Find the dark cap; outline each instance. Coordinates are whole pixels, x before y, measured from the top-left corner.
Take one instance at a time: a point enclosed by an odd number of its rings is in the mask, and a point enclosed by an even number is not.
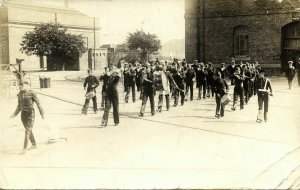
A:
[[[29,82],[27,81],[21,81],[19,85],[21,86],[24,85],[29,85]]]

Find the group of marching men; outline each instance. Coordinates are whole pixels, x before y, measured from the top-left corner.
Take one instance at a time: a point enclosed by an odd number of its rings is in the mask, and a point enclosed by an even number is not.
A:
[[[92,74],[92,70],[88,69],[88,75],[85,79],[83,86],[86,91],[86,98],[82,110],[82,114],[86,114],[91,98],[93,102],[94,113],[98,112],[97,104],[96,89],[99,85],[99,80],[103,82],[101,107],[104,111],[101,126],[107,126],[108,118],[111,106],[113,107],[113,116],[115,125],[119,125],[119,105],[118,84],[123,75],[124,81],[125,103],[128,103],[130,94],[132,91],[132,100],[134,103],[136,99],[135,92],[135,85],[140,93],[140,97],[142,103],[139,116],[144,117],[146,104],[149,97],[151,108],[151,115],[155,115],[154,97],[158,93],[158,105],[157,112],[162,112],[163,100],[165,96],[166,110],[170,110],[170,99],[174,97],[174,106],[176,107],[179,102],[182,107],[188,96],[193,101],[193,90],[195,81],[198,89],[198,100],[216,96],[216,118],[223,117],[226,103],[228,103],[228,93],[229,87],[224,77],[228,77],[234,87],[232,111],[234,108],[239,97],[240,101],[240,109],[244,109],[244,102],[247,103],[252,96],[257,94],[259,108],[256,122],[267,121],[269,95],[272,95],[272,89],[270,80],[264,76],[264,71],[259,67],[257,62],[250,64],[249,63],[237,65],[233,60],[228,67],[222,62],[220,67],[215,67],[210,63],[204,64],[195,60],[193,64],[187,64],[184,59],[181,63],[176,60],[170,64],[166,62],[162,63],[158,60],[156,62],[147,64],[143,66],[139,64],[133,65],[129,64],[125,64],[124,69],[117,69],[116,67],[106,68],[104,73],[98,78]],[[21,80],[19,85],[20,91],[18,95],[18,105],[15,111],[11,116],[12,119],[21,112],[21,119],[25,129],[24,147],[22,153],[26,153],[29,140],[32,145],[31,149],[36,149],[36,143],[32,131],[35,118],[34,103],[36,103],[42,117],[44,119],[44,112],[37,97],[35,92],[29,89],[29,82]],[[287,75],[290,87],[296,70],[289,62],[289,70]]]
[[[175,60],[170,64],[166,62],[162,63],[157,59],[156,62],[147,64],[143,66],[138,63],[134,65],[129,64],[125,64],[124,69],[118,69],[114,66],[110,68],[105,68],[105,72],[98,78],[92,74],[92,70],[88,69],[88,75],[85,79],[83,86],[86,91],[86,98],[82,110],[82,114],[87,114],[87,110],[89,106],[89,102],[92,98],[93,103],[94,113],[98,112],[97,104],[96,89],[99,85],[99,80],[103,82],[101,107],[104,111],[101,126],[107,126],[108,118],[111,106],[113,107],[113,116],[115,125],[119,125],[119,104],[118,85],[120,78],[124,77],[125,104],[129,101],[130,91],[132,94],[132,102],[136,101],[136,94],[135,85],[140,93],[140,97],[142,104],[139,115],[143,118],[148,97],[149,98],[151,107],[151,115],[155,115],[154,97],[158,93],[158,105],[157,112],[162,112],[163,100],[165,96],[166,104],[166,109],[170,110],[170,99],[174,97],[174,106],[177,106],[180,98],[180,104],[183,106],[188,97],[193,100],[194,81],[198,90],[198,100],[216,96],[216,118],[224,116],[225,105],[229,102],[228,93],[229,88],[225,78],[230,80],[231,85],[234,85],[232,110],[234,110],[239,97],[240,100],[240,109],[244,109],[244,103],[247,104],[249,100],[253,95],[257,95],[258,99],[258,108],[257,122],[267,121],[269,97],[273,95],[270,80],[264,76],[265,71],[259,67],[258,63],[244,63],[236,64],[234,60],[227,68],[225,63],[221,63],[220,67],[215,67],[210,63],[200,63],[196,60],[191,64],[187,64],[185,61],[179,62]],[[21,112],[21,119],[25,129],[24,147],[21,153],[26,153],[29,140],[33,146],[29,149],[37,148],[34,136],[32,131],[35,118],[34,103],[36,104],[43,119],[44,119],[44,111],[35,92],[29,89],[29,81],[20,80],[19,83],[18,105],[15,111],[9,118],[14,118]],[[286,76],[288,80],[289,90],[292,86],[292,82],[296,72],[293,61],[289,61]],[[298,84],[300,87],[300,72],[298,69]],[[300,59],[296,64],[300,67]]]
[[[175,58],[172,63],[157,61],[143,65],[139,63],[133,64],[123,62],[124,68],[118,69],[115,67],[109,68],[105,68],[105,72],[100,76],[99,80],[103,82],[101,108],[104,111],[101,126],[107,126],[109,112],[111,107],[113,107],[113,116],[115,125],[119,125],[119,97],[117,88],[119,80],[123,78],[125,97],[125,103],[129,102],[130,93],[132,96],[132,102],[136,102],[136,90],[139,94],[139,98],[143,102],[138,116],[143,117],[148,99],[150,100],[151,115],[162,112],[164,99],[165,101],[166,110],[170,111],[170,101],[174,98],[174,107],[179,106],[179,102],[182,107],[187,100],[193,101],[194,97],[194,82],[198,90],[198,95],[197,100],[216,97],[216,112],[215,117],[219,118],[224,116],[225,105],[229,102],[227,78],[230,80],[231,85],[234,85],[232,110],[236,109],[237,100],[240,100],[239,107],[244,110],[244,105],[248,103],[249,99],[254,95],[258,94],[259,112],[257,118],[257,122],[263,121],[262,113],[263,103],[264,105],[264,120],[267,121],[268,105],[268,97],[273,94],[270,80],[264,77],[264,72],[259,66],[257,62],[253,63],[237,64],[233,60],[228,67],[222,62],[219,67],[213,67],[213,64],[209,62],[205,64],[196,60],[191,64],[186,63],[184,59],[180,62]],[[83,88],[87,88],[87,95],[92,91],[94,95],[86,99],[82,111],[86,115],[90,99],[92,99],[95,114],[98,111],[95,90],[99,84],[98,79],[93,75],[91,70],[87,70],[89,75],[85,80]],[[155,110],[155,96],[158,95],[158,101],[157,110]]]

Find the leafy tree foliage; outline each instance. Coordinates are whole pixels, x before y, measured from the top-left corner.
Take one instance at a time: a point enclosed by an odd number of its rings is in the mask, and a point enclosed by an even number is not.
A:
[[[145,32],[141,30],[137,30],[137,31],[133,33],[129,33],[129,35],[127,39],[128,48],[131,50],[136,50],[140,52],[140,57],[142,61],[142,62],[146,62],[148,60],[148,56],[154,53],[160,49],[161,47],[161,43],[157,36],[155,34],[145,33]]]
[[[57,60],[61,60],[61,64],[65,64],[66,61],[78,56],[80,52],[85,52],[86,50],[83,38],[81,35],[76,35],[67,33],[67,29],[58,24],[49,23],[47,24],[40,24],[35,27],[33,31],[28,32],[24,35],[21,43],[21,47],[20,51],[28,55],[47,56],[51,56]]]

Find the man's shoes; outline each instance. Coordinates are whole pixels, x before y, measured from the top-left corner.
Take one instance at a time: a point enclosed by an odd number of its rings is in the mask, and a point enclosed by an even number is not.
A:
[[[156,113],[151,113],[152,116],[156,115],[154,114]]]
[[[237,109],[235,107],[231,107],[231,110],[235,111]]]
[[[244,108],[245,107],[240,107],[240,110],[243,110]]]
[[[104,110],[104,107],[100,107],[99,111],[100,110]]]
[[[177,107],[177,104],[174,104],[173,107]]]
[[[221,115],[217,114],[214,116],[219,119],[221,117],[219,116]]]
[[[24,149],[19,153],[22,155],[26,154],[27,150],[28,149]]]
[[[87,111],[81,111],[82,114],[87,115]]]
[[[37,146],[36,145],[32,145],[30,149],[31,150],[37,149]]]
[[[201,100],[201,98],[197,98],[197,100]]]
[[[261,123],[263,121],[261,119],[257,119],[256,122]]]
[[[106,127],[107,125],[107,123],[106,122],[102,122],[101,125],[101,126]]]
[[[185,101],[188,101],[186,98]]]
[[[95,114],[99,113],[97,112],[99,111],[94,111]]]
[[[117,126],[120,124],[118,123],[113,124],[116,126]]]
[[[142,117],[145,115],[143,113],[138,113],[140,114],[137,116]]]

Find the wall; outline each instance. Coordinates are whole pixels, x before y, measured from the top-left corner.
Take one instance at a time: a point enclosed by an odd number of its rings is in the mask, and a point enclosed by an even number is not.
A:
[[[15,64],[16,58],[20,58],[25,59],[23,68],[26,70],[35,70],[40,69],[40,64],[39,57],[35,56],[28,56],[23,54],[19,51],[21,47],[20,44],[23,35],[27,32],[33,30],[35,25],[41,23],[59,23],[68,28],[68,32],[73,34],[82,35],[88,44],[89,48],[95,48],[99,47],[99,19],[95,19],[87,16],[73,9],[61,7],[54,7],[38,5],[30,5],[19,3],[9,2],[1,6],[0,11],[0,24],[2,21],[2,25],[8,26],[8,34],[7,40],[9,45],[7,49],[2,49],[6,52],[0,54],[1,55],[0,59],[2,63],[7,64]],[[79,57],[79,68],[86,68],[87,62],[85,58],[87,53],[83,53],[83,55]]]
[[[254,1],[246,0],[218,0],[210,1],[206,0],[204,5],[201,3],[203,9],[199,8],[197,17],[194,9],[190,8],[190,6],[186,6],[186,12],[185,16],[186,22],[186,57],[189,62],[198,57],[202,52],[196,51],[196,46],[197,40],[195,36],[196,27],[196,20],[200,21],[198,41],[202,39],[205,41],[199,43],[203,48],[203,57],[200,56],[202,61],[210,61],[218,65],[222,62],[230,62],[233,57],[233,30],[235,26],[242,25],[248,26],[249,30],[249,58],[234,58],[243,61],[257,61],[265,67],[269,68],[271,67],[278,71],[282,64],[281,55],[281,28],[287,24],[292,22],[292,12],[289,10],[279,8],[275,9],[266,9],[266,7],[257,8]],[[197,2],[189,0],[186,0],[186,4],[193,4],[193,6],[198,6]],[[200,3],[204,1],[199,0]]]

